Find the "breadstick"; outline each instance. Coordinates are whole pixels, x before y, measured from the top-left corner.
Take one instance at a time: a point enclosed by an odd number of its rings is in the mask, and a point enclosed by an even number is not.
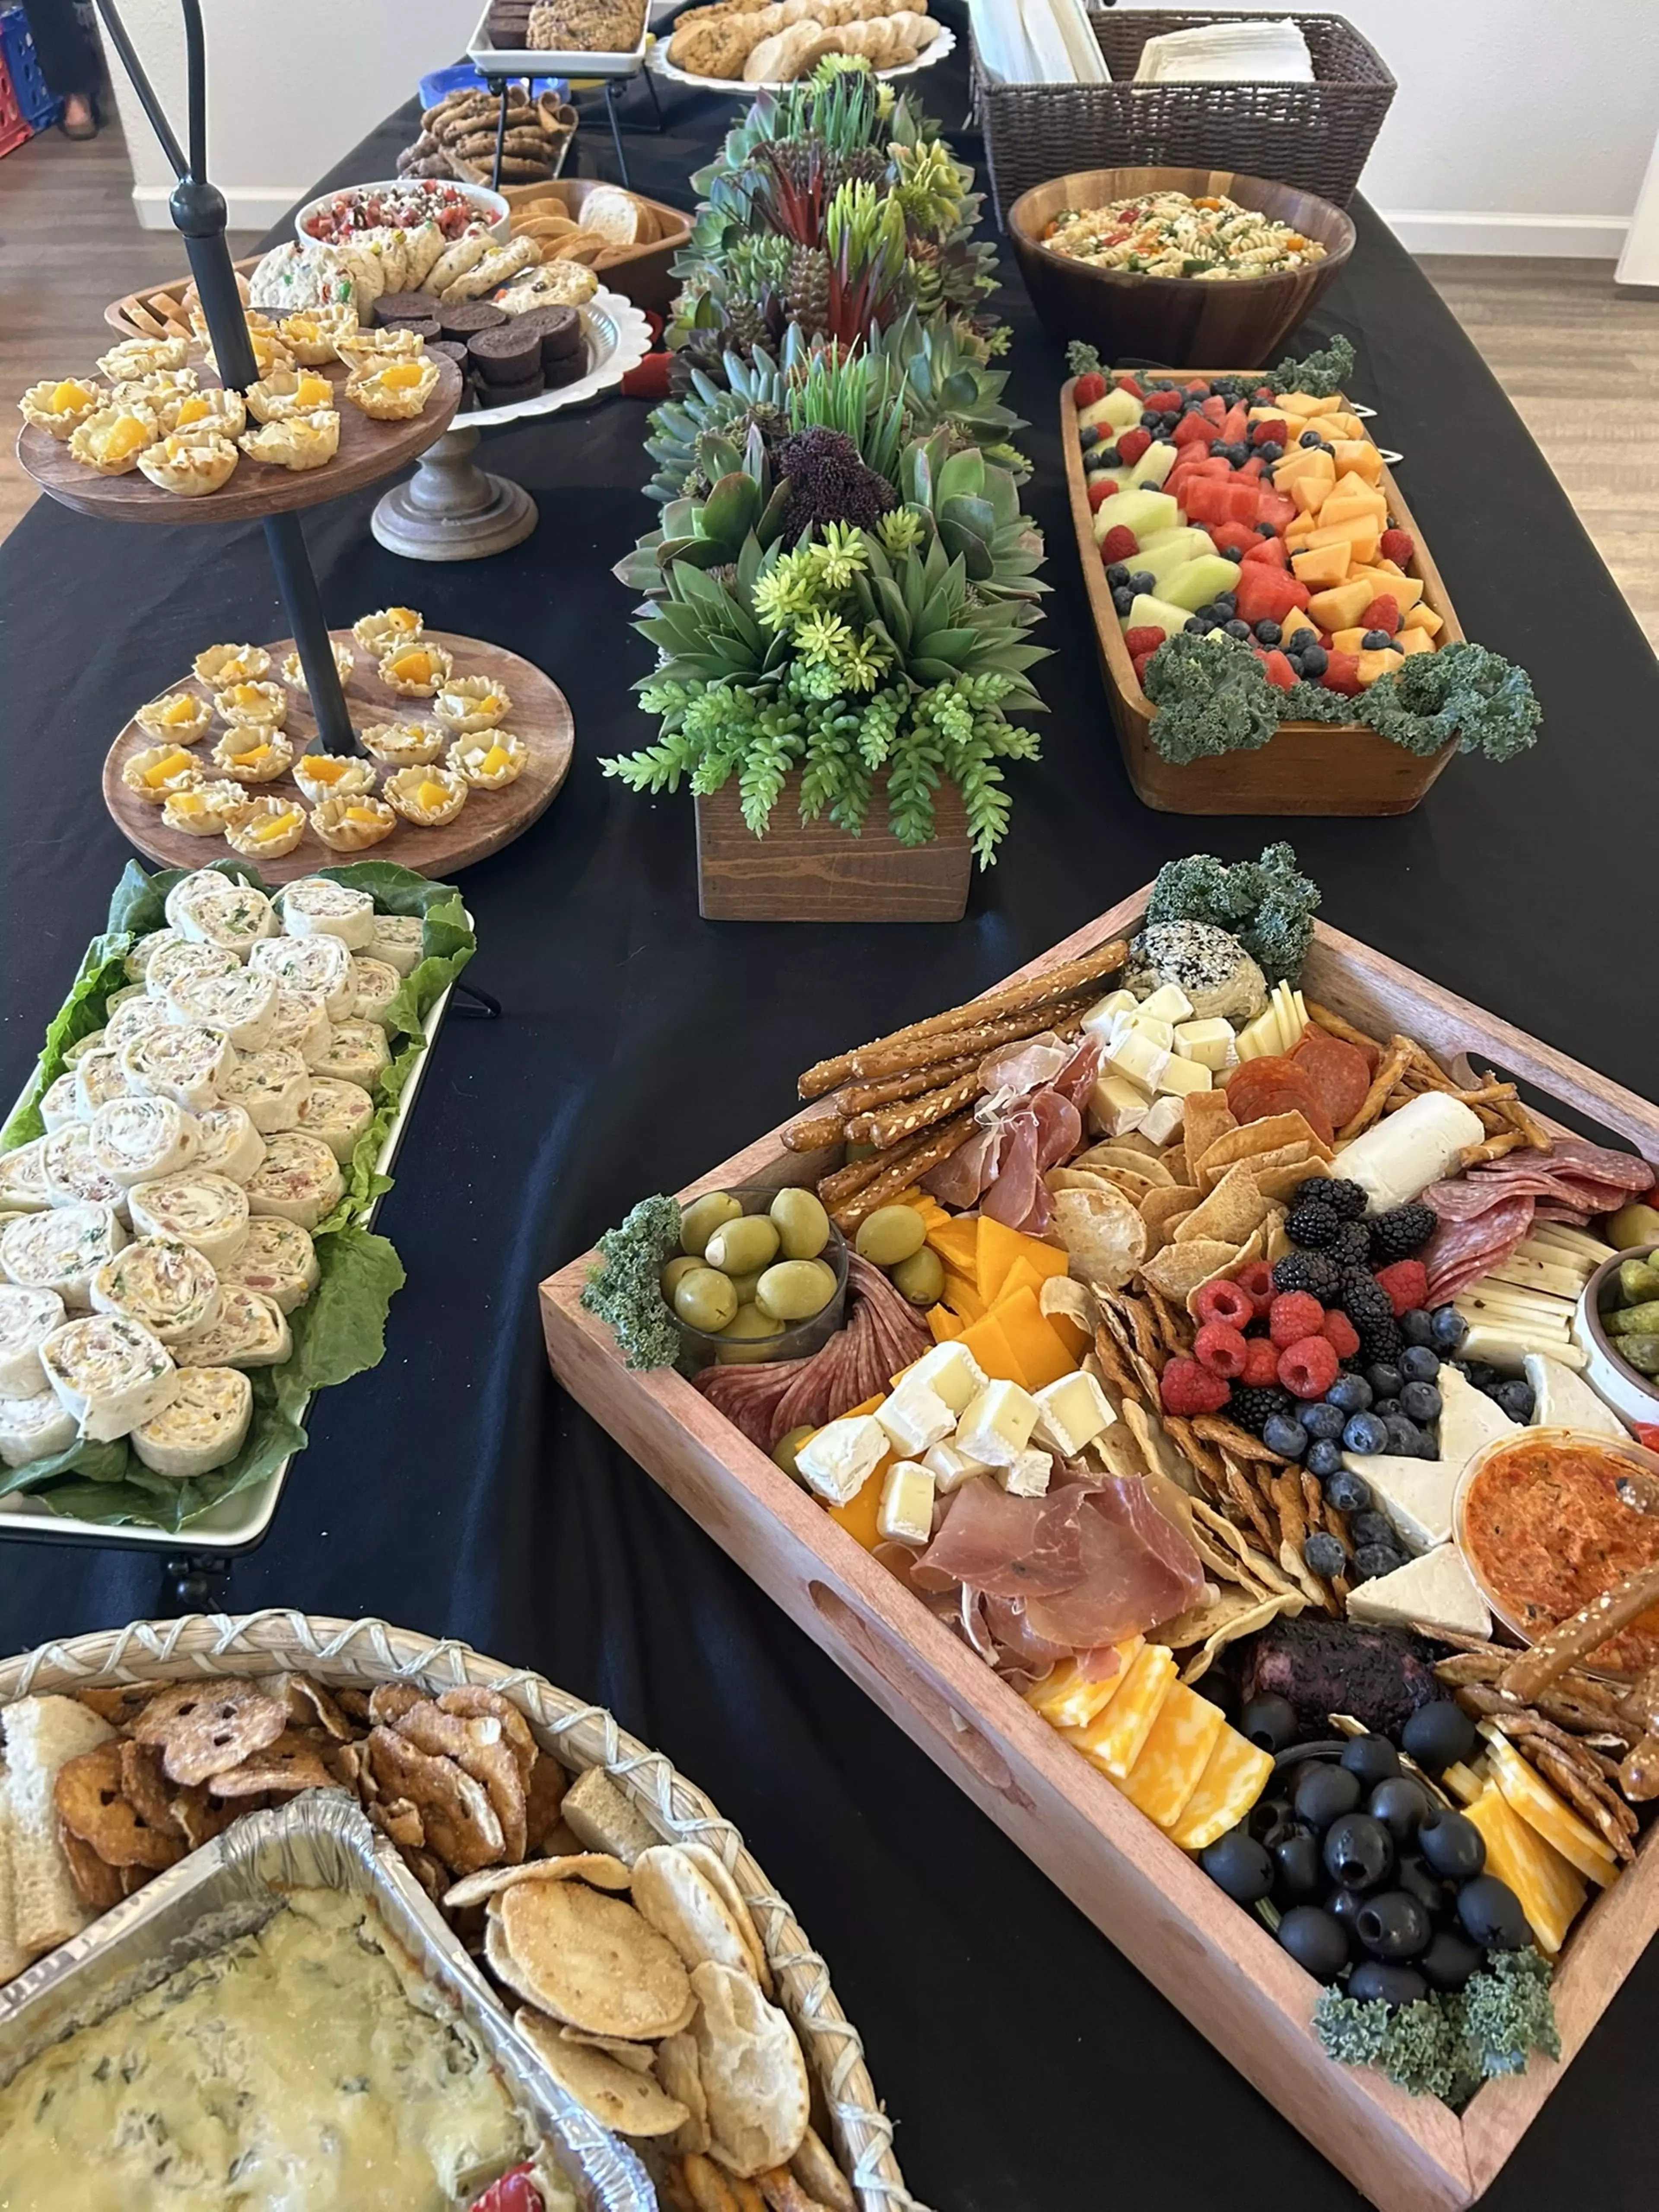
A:
[[[1082,1009],[1076,1000],[1069,1000],[939,1035],[910,1046],[861,1048],[854,1057],[854,1073],[866,1079],[912,1072],[921,1066],[933,1066],[940,1058],[973,1056],[975,1060],[1006,1043],[1016,1042],[1056,1027],[1059,1019]]]
[[[1308,1016],[1317,1026],[1329,1034],[1369,1052],[1381,1055],[1382,1048],[1378,1042],[1354,1026],[1334,1011],[1310,1000],[1304,1000]]]
[[[816,1064],[801,1075],[797,1086],[801,1097],[814,1098],[860,1073],[854,1061],[864,1055],[915,1043],[921,1040],[1061,1001],[1121,968],[1127,955],[1127,941],[1117,938],[1080,958],[902,1028],[847,1053]]]
[[[1504,1133],[1490,1136],[1481,1143],[1463,1148],[1459,1156],[1459,1170],[1465,1170],[1475,1164],[1502,1157],[1522,1145],[1525,1140],[1520,1131],[1510,1130]]]
[[[846,1203],[830,1208],[833,1219],[844,1232],[854,1231],[868,1215],[895,1199],[968,1140],[976,1127],[971,1113],[963,1113],[931,1130],[896,1153],[877,1159],[883,1170]]]
[[[1634,1570],[1551,1630],[1510,1665],[1498,1684],[1506,1696],[1522,1704],[1529,1704],[1574,1662],[1585,1658],[1609,1637],[1626,1626],[1659,1601],[1659,1562]]]
[[[967,1073],[977,1065],[980,1054],[972,1054],[933,1063],[910,1073],[876,1082],[847,1087],[836,1103],[849,1113],[862,1114],[917,1096]]]
[[[1357,1114],[1337,1133],[1338,1142],[1346,1142],[1358,1134],[1379,1117],[1386,1101],[1416,1049],[1409,1038],[1395,1035]]]
[[[851,1198],[882,1173],[888,1164],[879,1155],[872,1154],[848,1163],[821,1179],[816,1187],[817,1196],[831,1212],[837,1205]]]
[[[848,1124],[848,1135],[853,1142],[872,1142],[880,1152],[890,1150],[896,1145],[970,1105],[981,1091],[981,1079],[976,1069],[951,1083],[927,1093],[908,1105],[901,1105],[888,1112],[859,1115]]]
[[[1647,1735],[1659,1731],[1659,1663],[1646,1669],[1618,1700],[1617,1711],[1621,1718],[1632,1723]]]
[[[844,1139],[848,1134],[847,1127],[839,1115],[830,1114],[807,1119],[785,1129],[781,1136],[785,1147],[792,1152],[808,1152],[824,1149]]]

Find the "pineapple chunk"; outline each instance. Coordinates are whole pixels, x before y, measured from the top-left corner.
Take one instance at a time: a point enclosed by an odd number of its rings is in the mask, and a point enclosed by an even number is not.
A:
[[[348,763],[322,757],[310,757],[306,763],[306,772],[314,781],[331,786],[343,775]]]
[[[428,811],[435,811],[447,805],[451,795],[443,785],[429,778],[422,781],[417,790],[416,797],[420,804]]]
[[[145,781],[151,787],[159,787],[174,775],[191,769],[194,764],[189,753],[175,749],[145,772]]]
[[[106,459],[118,459],[144,447],[151,442],[150,434],[143,423],[131,416],[122,416],[102,434],[99,441],[99,451]]]
[[[510,764],[511,756],[500,744],[492,744],[479,765],[479,771],[487,774],[496,774]]]
[[[85,406],[93,399],[95,394],[79,380],[70,379],[58,382],[50,396],[47,405],[52,413],[64,413]]]
[[[252,766],[262,763],[270,755],[271,748],[269,744],[263,743],[241,753],[237,757],[241,764]]]
[[[287,809],[279,814],[264,817],[254,826],[253,832],[256,842],[270,842],[290,834],[296,823],[297,810]]]
[[[414,648],[399,654],[390,664],[390,672],[401,679],[407,681],[418,681],[430,679],[433,665],[429,654],[422,649]]]
[[[332,398],[332,388],[326,378],[313,374],[300,377],[295,392],[295,403],[298,408],[307,411],[331,405]]]
[[[376,808],[365,805],[351,805],[345,810],[345,819],[373,826],[380,826],[382,817]]]
[[[198,718],[198,702],[191,695],[181,693],[173,698],[161,714],[160,720],[167,725],[176,726],[192,721]]]
[[[411,388],[421,383],[424,371],[424,364],[417,360],[391,364],[381,374],[380,380],[387,389],[404,390]]]

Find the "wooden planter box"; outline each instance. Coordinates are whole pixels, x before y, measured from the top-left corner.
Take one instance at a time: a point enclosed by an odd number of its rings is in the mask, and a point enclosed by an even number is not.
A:
[[[1559,2063],[1534,2057],[1524,2076],[1486,2085],[1460,2118],[1435,2100],[1410,2099],[1370,2069],[1348,2069],[1328,2060],[1309,2029],[1317,1988],[1255,1917],[1230,1903],[1197,1868],[795,1484],[674,1371],[627,1370],[607,1328],[580,1309],[580,1294],[597,1255],[588,1252],[539,1287],[549,1358],[558,1379],[734,1559],[1020,1847],[1218,2050],[1383,2212],[1453,2212],[1481,2196],[1589,2034],[1659,1924],[1659,1832],[1650,1831],[1635,1864],[1580,1917],[1553,1984],[1564,2051]],[[1504,1070],[1659,1157],[1659,1109],[1353,940],[1319,923],[1304,979],[1309,993],[1375,1034],[1403,1028],[1437,1054],[1485,1052]],[[810,1184],[838,1163],[839,1153],[792,1154],[775,1130],[698,1180],[681,1197],[714,1188]],[[1146,902],[1145,888],[1019,972],[1041,973],[1133,927]]]
[[[1127,773],[1138,797],[1155,811],[1197,815],[1392,815],[1411,811],[1421,800],[1456,750],[1451,744],[1431,757],[1411,754],[1362,725],[1286,721],[1266,746],[1176,765],[1160,757],[1148,734],[1153,714],[1136,678],[1095,540],[1073,393],[1075,380],[1068,380],[1061,392],[1061,434],[1070,500],[1104,683]],[[1382,483],[1392,513],[1415,539],[1417,550],[1409,573],[1422,577],[1424,603],[1443,619],[1440,643],[1464,638],[1442,580],[1395,481],[1385,466]]]
[[[764,838],[755,838],[744,821],[735,778],[714,795],[696,799],[699,910],[703,919],[757,921],[950,922],[961,920],[965,910],[972,859],[960,793],[947,781],[935,793],[936,837],[925,846],[903,846],[885,827],[886,779],[880,777],[863,832],[855,838],[823,816],[806,825],[799,817],[799,776],[796,774],[783,787]]]

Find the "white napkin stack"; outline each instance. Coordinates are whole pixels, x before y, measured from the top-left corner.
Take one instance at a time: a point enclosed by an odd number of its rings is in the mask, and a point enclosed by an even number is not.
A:
[[[997,83],[1097,83],[1109,82],[1109,71],[1090,25],[1084,0],[969,0],[969,13],[981,68],[988,81]]]
[[[1272,22],[1216,23],[1150,38],[1142,51],[1135,76],[1135,82],[1313,82],[1314,70],[1304,36],[1294,21]]]

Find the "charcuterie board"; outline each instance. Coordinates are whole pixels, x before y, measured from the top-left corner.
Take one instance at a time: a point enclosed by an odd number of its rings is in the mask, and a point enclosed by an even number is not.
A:
[[[1407,2096],[1370,2067],[1334,2064],[1310,2030],[1319,1987],[1259,1921],[1228,1900],[1197,1863],[1038,1716],[1038,1711],[875,1556],[875,1548],[714,1408],[715,1396],[668,1367],[641,1374],[624,1365],[610,1328],[581,1303],[599,1255],[588,1252],[544,1283],[540,1296],[550,1360],[560,1381],[836,1662],[912,1737],[1284,2115],[1386,2212],[1453,2212],[1478,2198],[1508,2158],[1659,1926],[1659,1864],[1650,1834],[1622,1875],[1574,1920],[1551,1982],[1562,2051],[1559,2062],[1534,2057],[1520,2079],[1488,2081],[1460,2112],[1431,2096]],[[1300,981],[1330,1036],[1409,1036],[1449,1065],[1471,1054],[1527,1086],[1544,1142],[1566,1133],[1537,1110],[1549,1100],[1650,1159],[1659,1153],[1659,1109],[1353,939],[1316,922]],[[781,1127],[708,1173],[680,1196],[741,1190],[750,1211],[757,1193],[817,1184],[844,1158],[842,1146],[791,1150]],[[1019,971],[1010,983],[1032,985],[1136,930],[1148,902],[1143,889]]]

